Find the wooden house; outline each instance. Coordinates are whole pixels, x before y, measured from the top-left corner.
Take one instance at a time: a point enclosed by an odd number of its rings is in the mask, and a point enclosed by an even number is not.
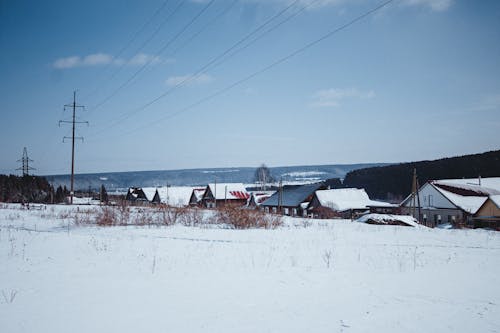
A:
[[[307,212],[306,208],[313,196],[315,191],[326,186],[322,183],[313,183],[315,184],[299,185],[285,185],[261,204],[260,208],[266,212],[271,213],[277,213],[290,216],[307,216]]]
[[[500,195],[491,195],[480,207],[474,215],[473,218],[473,227],[485,227],[500,230]]]
[[[139,187],[130,187],[127,192],[126,197],[125,199],[130,202],[141,203],[148,203],[152,200],[154,195],[149,197],[143,189]]]
[[[370,206],[383,207],[389,208],[395,206],[384,202],[371,200],[364,189],[348,188],[341,188],[339,189],[335,189],[319,190],[315,192],[313,197],[307,208],[308,213],[317,218],[329,218],[334,217],[351,218],[355,218],[370,211]]]
[[[417,203],[415,217],[421,223],[431,227],[445,223],[462,226],[473,226],[473,218],[489,196],[500,194],[500,178],[494,177],[495,178],[433,180],[426,183],[417,191],[416,201]],[[403,214],[411,214],[414,204],[414,200],[410,194],[401,204],[401,210]],[[420,202],[420,206],[418,208],[418,202]]]
[[[192,206],[197,206],[201,205],[201,201],[205,192],[206,188],[205,187],[203,188],[193,188],[191,195],[189,199],[189,205]]]
[[[250,193],[250,197],[248,201],[248,207],[250,207],[254,208],[258,207],[266,200],[276,192],[277,191],[254,191]]]
[[[246,205],[250,195],[242,183],[219,183],[215,184],[209,184],[206,188],[201,200],[201,207],[212,208],[221,207],[227,205],[233,205],[242,206]]]

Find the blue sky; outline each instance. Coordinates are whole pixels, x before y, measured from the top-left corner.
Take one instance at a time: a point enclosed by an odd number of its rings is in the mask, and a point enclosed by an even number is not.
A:
[[[263,0],[53,1],[25,1],[1,0],[0,5],[0,77],[1,147],[0,173],[15,173],[23,147],[27,147],[38,174],[69,173],[71,146],[61,138],[71,134],[70,125],[58,126],[58,120],[69,120],[71,113],[63,110],[63,105],[71,103],[73,90],[77,90],[77,102],[87,107],[77,115],[91,124],[78,126],[77,134],[86,139],[76,144],[76,173],[187,168],[254,166],[265,163],[271,166],[373,162],[400,162],[476,153],[500,148],[500,1],[420,0],[393,1],[382,9],[281,63],[237,85],[233,84],[281,59],[377,6],[382,2],[371,0]],[[278,13],[283,13],[249,38],[238,44],[242,39]],[[236,48],[226,54],[231,56],[200,70],[235,44]]]

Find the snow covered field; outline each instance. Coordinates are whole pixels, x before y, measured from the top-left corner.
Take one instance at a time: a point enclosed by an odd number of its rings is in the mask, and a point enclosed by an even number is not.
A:
[[[370,225],[346,221],[287,219],[284,226],[274,230],[230,230],[215,226],[185,227],[180,225],[159,227],[103,227],[71,225],[67,206],[49,206],[44,210],[20,210],[18,205],[1,205],[0,213],[0,332],[317,332],[500,332],[500,233],[482,230],[452,230]]]

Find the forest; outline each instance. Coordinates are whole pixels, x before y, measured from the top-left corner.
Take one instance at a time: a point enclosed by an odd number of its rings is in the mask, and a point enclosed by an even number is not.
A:
[[[0,175],[0,202],[4,202],[23,203],[27,202],[42,203],[62,203],[69,192],[66,188],[60,186],[55,190],[44,177],[27,175],[23,176],[7,175]]]
[[[371,198],[381,199],[396,202],[400,201],[410,194],[413,174],[413,170],[416,169],[420,186],[430,180],[443,179],[475,178],[480,176],[483,177],[500,177],[500,150],[496,150],[479,154],[467,155],[456,157],[427,161],[410,162],[378,167],[373,167],[355,170],[348,172],[343,183],[345,187],[351,187],[364,188]]]

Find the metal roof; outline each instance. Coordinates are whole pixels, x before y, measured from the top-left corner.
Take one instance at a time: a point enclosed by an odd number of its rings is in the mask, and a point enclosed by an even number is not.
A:
[[[311,195],[317,190],[323,186],[323,183],[314,183],[316,184],[298,185],[287,185],[283,186],[282,191],[282,206],[287,207],[298,207],[303,202]],[[279,191],[278,191],[261,204],[261,206],[279,206]]]

